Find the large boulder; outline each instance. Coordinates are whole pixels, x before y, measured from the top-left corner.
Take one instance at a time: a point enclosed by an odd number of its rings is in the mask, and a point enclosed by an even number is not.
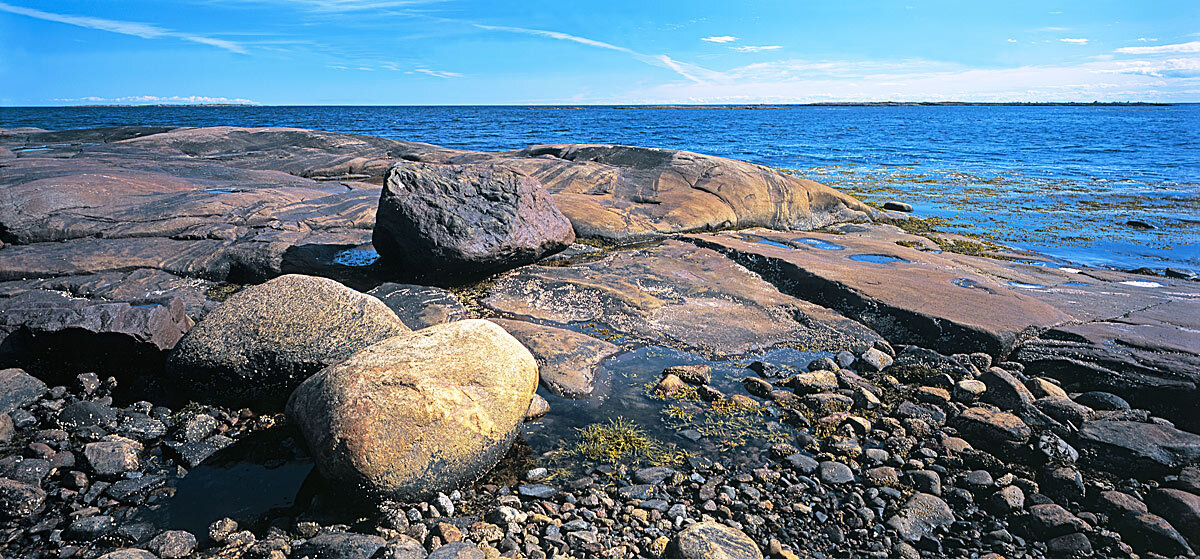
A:
[[[437,165],[402,163],[392,167],[381,194],[373,238],[374,246],[383,259],[410,276],[441,280],[454,280],[522,266],[570,246],[575,238],[570,222],[561,214],[548,193],[537,180],[499,164],[455,165]]]
[[[234,405],[263,400],[282,403],[293,388],[311,375],[378,341],[410,331],[400,319],[380,300],[353,290],[329,279],[298,275],[285,275],[260,285],[244,289],[231,297],[185,335],[167,360],[167,373],[198,395]]]
[[[1083,422],[1078,433],[1081,450],[1086,450],[1095,466],[1110,471],[1138,477],[1151,477],[1165,474],[1187,465],[1200,461],[1200,436],[1162,424],[1127,421],[1100,420]]]
[[[668,545],[667,556],[673,559],[761,559],[763,555],[753,540],[743,532],[734,528],[710,521],[706,521],[693,524],[679,533]]]
[[[484,320],[466,320],[432,327],[383,340],[318,373],[296,388],[287,406],[288,419],[300,429],[322,475],[342,487],[402,501],[421,499],[469,482],[486,473],[509,448],[533,398],[538,381],[537,364],[528,350],[498,325]]]

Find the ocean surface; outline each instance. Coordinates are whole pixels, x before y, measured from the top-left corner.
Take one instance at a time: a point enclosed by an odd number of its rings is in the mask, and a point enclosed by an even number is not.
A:
[[[913,204],[916,216],[945,218],[943,229],[983,236],[1015,247],[1039,251],[1068,262],[1126,269],[1140,268],[1200,270],[1200,103],[1170,106],[929,106],[695,110],[598,107],[125,107],[0,108],[0,127],[34,126],[49,129],[124,125],[235,126],[291,126],[363,134],[476,150],[511,150],[538,143],[593,143],[638,145],[687,150],[767,164],[842,189],[873,203],[893,199]]]

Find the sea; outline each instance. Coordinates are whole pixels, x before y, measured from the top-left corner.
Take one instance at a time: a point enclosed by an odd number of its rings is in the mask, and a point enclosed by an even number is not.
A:
[[[666,108],[591,106],[193,106],[0,108],[0,128],[33,126],[52,129],[130,125],[206,126],[294,126],[430,143],[453,148],[495,151],[519,149],[531,144],[564,143],[622,144],[679,149],[755,162],[818,181],[876,204],[893,199],[911,204],[917,217],[937,217],[943,230],[980,236],[1017,248],[1037,251],[1064,262],[1121,269],[1200,271],[1200,104],[1109,106],[800,106],[761,108]]]

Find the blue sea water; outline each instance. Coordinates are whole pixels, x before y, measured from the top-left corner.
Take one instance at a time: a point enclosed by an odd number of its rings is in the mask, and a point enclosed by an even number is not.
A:
[[[50,129],[123,125],[235,126],[295,126],[427,142],[448,147],[479,150],[510,150],[537,143],[614,143],[681,149],[740,159],[780,168],[845,190],[874,203],[894,198],[914,204],[917,215],[949,219],[945,229],[982,235],[1016,247],[1037,250],[1070,262],[1128,269],[1137,267],[1200,269],[1200,104],[1169,106],[980,106],[800,107],[771,110],[694,110],[597,107],[122,107],[0,108],[0,127],[32,126]],[[1149,223],[1153,229],[1130,226],[1130,219]]]

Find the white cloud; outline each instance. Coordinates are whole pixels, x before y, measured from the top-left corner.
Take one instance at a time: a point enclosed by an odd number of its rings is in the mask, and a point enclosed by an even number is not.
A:
[[[463,77],[463,74],[459,73],[444,71],[432,70],[424,68],[419,68],[412,71],[414,72],[445,79]]]
[[[769,46],[750,46],[730,47],[734,50],[741,52],[746,52],[753,53],[765,51],[777,50],[783,47],[776,45],[771,45]]]
[[[249,99],[205,96],[163,96],[141,95],[110,98],[95,96],[89,96],[78,98],[67,98],[53,99],[57,102],[80,103],[125,104],[250,104],[257,105],[258,103]]]
[[[1017,40],[1012,38],[1008,38],[1007,41],[1007,42],[1011,43],[1015,43],[1018,42]]]
[[[246,49],[240,44],[232,41],[170,30],[151,24],[54,13],[11,5],[0,1],[0,11],[86,28],[106,31],[149,39],[169,37],[211,46],[246,55]]]
[[[1119,48],[1114,52],[1125,54],[1151,54],[1174,53],[1200,53],[1200,41],[1192,41],[1194,42],[1156,46],[1134,47],[1127,47]]]
[[[1047,31],[1052,32],[1063,31],[1067,31],[1071,28],[1055,26],[1051,26],[1049,27],[1044,27],[1037,30],[1040,31]]]
[[[716,43],[727,43],[736,41],[739,38],[732,36],[711,36],[700,39],[704,41]]]
[[[638,52],[628,48],[604,42],[560,32],[516,27],[486,25],[476,23],[472,26],[485,30],[507,32],[531,35],[573,42],[589,46],[625,53],[642,62],[650,65],[667,68],[695,83],[704,83],[708,77],[717,77],[721,74],[696,65],[675,60],[664,54],[651,55]]]
[[[1137,39],[1137,41],[1142,42],[1156,42],[1159,40],[1156,38],[1151,38],[1141,37]]]
[[[1087,38],[1060,38],[1059,41],[1064,43],[1085,45],[1089,42]]]

